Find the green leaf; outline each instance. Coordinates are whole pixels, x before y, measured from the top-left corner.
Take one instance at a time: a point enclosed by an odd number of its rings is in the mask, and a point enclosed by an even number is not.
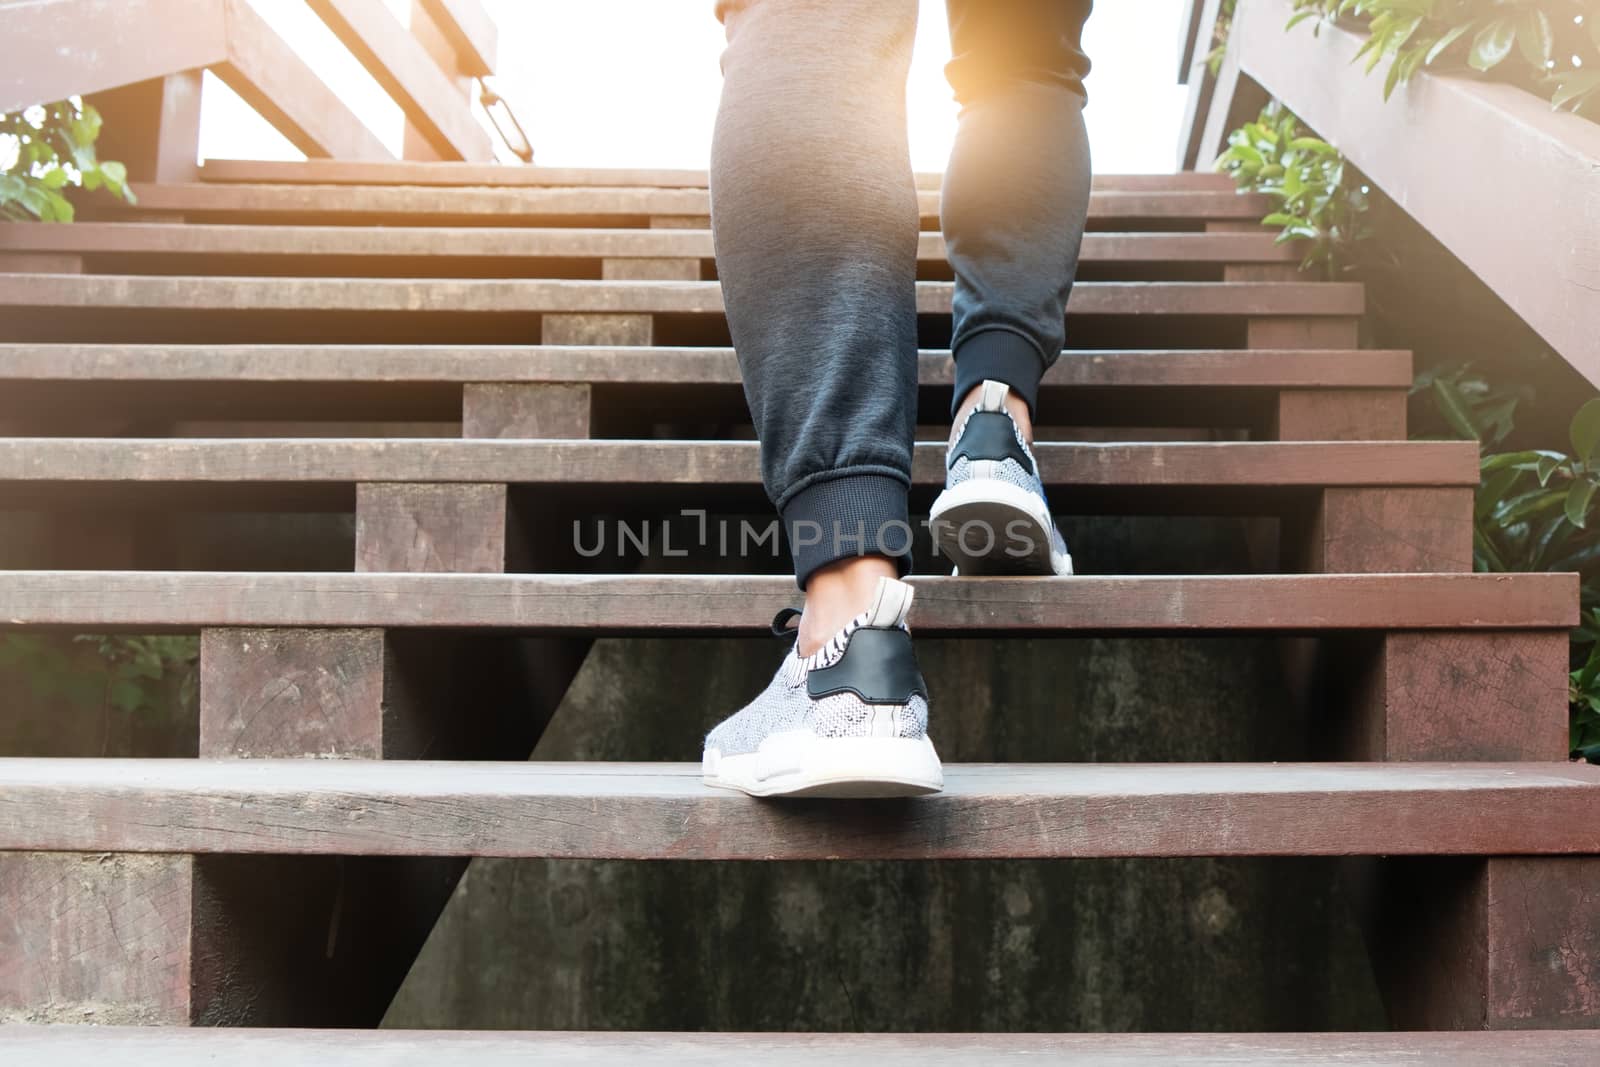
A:
[[[1453,44],[1463,36],[1479,25],[1478,20],[1473,20],[1454,27],[1445,33],[1426,53],[1424,63],[1429,66]]]
[[[1574,457],[1587,465],[1593,461],[1596,448],[1600,446],[1600,397],[1589,401],[1575,414],[1570,425],[1569,434],[1574,450]]]
[[[1590,93],[1600,90],[1600,69],[1580,71],[1562,74],[1559,81],[1559,86],[1552,99],[1552,107],[1557,110]],[[1595,22],[1600,24],[1600,16],[1596,16]]]
[[[1580,529],[1586,528],[1586,519],[1589,506],[1597,488],[1596,483],[1588,478],[1582,478],[1573,483],[1567,494],[1565,502],[1565,515],[1568,521]]]
[[[1477,440],[1479,435],[1468,406],[1455,385],[1442,379],[1435,379],[1433,384],[1436,406],[1444,418],[1462,439]]]
[[[1517,26],[1516,39],[1524,58],[1541,73],[1546,70],[1554,51],[1554,35],[1549,19],[1543,11],[1536,7],[1529,7],[1523,14]]]
[[[1469,65],[1477,70],[1485,72],[1494,68],[1508,56],[1515,41],[1516,33],[1514,21],[1510,18],[1501,18],[1492,22],[1476,35],[1469,56]]]

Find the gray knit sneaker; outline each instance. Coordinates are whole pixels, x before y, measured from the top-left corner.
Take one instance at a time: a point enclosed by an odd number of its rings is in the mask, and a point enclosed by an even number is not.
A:
[[[952,558],[960,575],[1072,575],[1072,560],[1050,514],[1034,456],[1004,404],[1010,387],[998,381],[984,380],[978,405],[965,418],[947,455],[947,485],[930,510],[930,527],[938,552]]]
[[[705,740],[702,775],[707,785],[738,789],[752,796],[899,797],[934,793],[943,789],[942,768],[927,733],[928,707],[926,689],[913,652],[906,619],[912,600],[912,587],[894,579],[880,578],[872,607],[855,618],[812,655],[802,659],[792,647],[770,684],[755,700],[712,730]],[[793,616],[788,608],[774,620],[774,632]]]

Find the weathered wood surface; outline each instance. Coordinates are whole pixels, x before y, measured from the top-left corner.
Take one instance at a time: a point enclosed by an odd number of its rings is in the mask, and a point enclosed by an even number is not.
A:
[[[418,227],[219,225],[199,226],[168,223],[84,222],[68,227],[26,226],[0,228],[0,251],[173,256],[313,256],[319,268],[337,267],[339,258],[392,257],[429,257],[430,262],[460,258],[633,258],[710,260],[713,256],[711,233],[705,230],[520,227]],[[1258,233],[1085,233],[1079,262],[1145,262],[1295,264],[1300,254],[1290,245],[1277,244],[1274,235],[1264,230]],[[947,259],[943,234],[925,233],[919,237],[919,260],[941,262]]]
[[[1182,1064],[1198,1067],[1327,1067],[1384,1067],[1398,1063],[1444,1067],[1503,1067],[1508,1063],[1536,1063],[1550,1067],[1586,1067],[1600,1057],[1600,1031],[1537,1031],[1477,1033],[1120,1034],[859,1034],[576,1032],[193,1030],[146,1028],[21,1026],[7,1029],[8,1048],[24,1057],[67,1067],[89,1067],[111,1061],[131,1067],[185,1067],[192,1063],[269,1063],[281,1067],[425,1067],[467,1061],[486,1067],[521,1067],[530,1062],[560,1067],[630,1067],[642,1060],[675,1067],[711,1067],[759,1060],[766,1067],[812,1067],[819,1062],[870,1062],[887,1067],[965,1067],[975,1063],[1094,1064],[1106,1067]]]
[[[1322,493],[1310,515],[1309,529],[1300,545],[1285,545],[1298,558],[1300,569],[1333,572],[1472,571],[1473,489],[1458,489],[1389,487],[1369,489],[1330,487]],[[1293,527],[1285,531],[1293,537]]]
[[[355,569],[360,572],[414,572],[503,573],[507,565],[507,491],[505,485],[365,482],[356,487]]]
[[[1282,30],[1295,5],[1288,0],[1244,4],[1232,30],[1242,69],[1291,107],[1307,124],[1342,148],[1357,167],[1487,285],[1590,382],[1600,381],[1600,280],[1600,198],[1594,193],[1600,161],[1600,126],[1569,113],[1551,111],[1547,101],[1511,83],[1422,73],[1405,87],[1403,106],[1389,106],[1380,81],[1367,78],[1351,63],[1365,36],[1345,27],[1325,25],[1316,37],[1303,25],[1286,38]]]
[[[5,921],[0,922],[0,1025],[9,1062],[31,1062],[12,1041],[16,1023],[177,1025],[188,1021],[191,972],[192,859],[188,856],[63,854],[19,852],[0,854],[0,901],[4,901]],[[46,1056],[37,1062],[60,1062]]]
[[[419,6],[443,36],[456,55],[456,68],[464,74],[475,77],[493,74],[496,67],[498,43],[498,29],[494,20],[477,0],[420,0]]]
[[[486,313],[719,314],[723,311],[722,291],[717,282],[613,282],[580,280],[450,279],[256,278],[101,275],[17,275],[0,288],[0,307],[266,311],[466,312]],[[1076,284],[1068,305],[1069,315],[1123,315],[1251,316],[1253,321],[1270,321],[1275,317],[1358,317],[1364,309],[1364,287],[1352,283],[1083,282]],[[916,289],[919,313],[949,314],[953,283],[919,282]]]
[[[61,482],[442,482],[542,484],[599,484],[758,485],[758,444],[753,441],[592,441],[416,439],[248,439],[0,438],[0,483]],[[1276,487],[1477,485],[1477,448],[1474,442],[1198,442],[1105,444],[1045,441],[1034,446],[1042,477],[1048,484],[1064,486]],[[941,441],[917,444],[911,473],[916,484],[943,485],[946,447]],[[1364,518],[1367,528],[1384,526],[1384,514],[1375,510]]]
[[[394,162],[378,163],[327,160],[287,161],[218,160],[208,160],[201,168],[201,179],[215,182],[437,186],[533,186],[598,187],[708,188],[708,173],[704,170],[660,168],[574,168],[491,165],[456,162]],[[1092,181],[1097,191],[1234,191],[1234,183],[1227,176],[1201,171],[1170,174],[1096,174]],[[938,190],[944,176],[936,171],[916,174],[918,189]],[[423,0],[429,5],[439,0]]]
[[[494,159],[493,147],[488,132],[479,125],[468,102],[423,46],[379,0],[308,0],[310,7],[403,111],[440,158],[484,162]]]
[[[640,220],[653,216],[709,216],[710,194],[704,189],[682,188],[507,186],[445,188],[434,186],[281,185],[210,182],[140,186],[138,212],[180,212],[187,217],[214,214],[285,214],[305,217],[442,219],[480,217],[504,224],[525,218],[560,217],[615,217]],[[1241,219],[1256,222],[1273,209],[1270,197],[1220,190],[1100,191],[1091,193],[1089,220]],[[925,219],[939,215],[939,191],[919,191],[920,212]]]
[[[733,349],[677,347],[507,346],[49,344],[0,344],[0,381],[339,382],[545,382],[740,385],[741,379]],[[1340,389],[1345,388],[1409,389],[1412,381],[1411,353],[1396,350],[1318,349],[1174,350],[1067,350],[1045,375],[1045,386],[1158,388],[1163,387]],[[923,350],[918,375],[923,385],[950,385],[954,369],[947,351]]]
[[[306,155],[314,157],[333,157],[358,160],[385,160],[393,156],[377,137],[244,0],[223,0],[227,47],[226,61],[212,65],[213,72]],[[142,200],[143,190],[162,187],[140,183],[138,189]]]
[[[1535,1031],[1565,1027],[1593,1034],[1600,995],[1594,976],[1600,972],[1600,927],[1594,920],[1594,902],[1600,891],[1600,860],[1593,856],[1544,857],[1501,856],[1428,862],[1407,856],[1383,860],[1376,868],[1379,910],[1372,936],[1375,966],[1396,1028],[1477,1031]]]
[[[1580,764],[1005,764],[948,766],[943,794],[909,802],[761,803],[701,784],[699,764],[472,763],[341,760],[10,760],[0,760],[0,850],[459,856],[475,855],[640,859],[889,859],[1255,855],[1409,855],[1590,853],[1600,851],[1600,826],[1590,817],[1600,796],[1600,769]]]
[[[216,63],[226,57],[226,33],[221,0],[40,0],[0,5],[0,35],[8,44],[7,62],[0,71],[0,113],[78,94],[87,95]]]
[[[52,626],[147,631],[215,626],[362,627],[550,631],[755,633],[765,629],[775,611],[798,600],[792,577],[715,575],[452,575],[283,573],[13,571],[0,573],[0,626]],[[1347,630],[1548,630],[1572,627],[1579,620],[1576,574],[1447,574],[1443,575],[1299,575],[1034,579],[913,577],[918,596],[910,623],[919,633],[1060,633],[1215,631],[1308,632]]]

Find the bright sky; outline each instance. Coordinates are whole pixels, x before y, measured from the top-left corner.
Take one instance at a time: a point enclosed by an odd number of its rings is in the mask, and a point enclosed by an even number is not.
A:
[[[535,147],[537,163],[553,166],[705,167],[721,81],[717,62],[724,40],[710,0],[483,0],[499,25],[499,89],[512,102]],[[1175,80],[1181,0],[1101,1],[1088,24],[1085,46],[1093,61],[1087,117],[1097,172],[1105,173],[1163,172],[1172,170],[1185,91]],[[399,152],[403,125],[399,110],[300,0],[248,0],[393,151]],[[917,170],[942,171],[954,130],[955,107],[941,71],[950,51],[942,0],[922,0],[919,33],[907,92],[913,162]],[[202,155],[208,158],[298,159],[299,153],[209,74],[202,123]],[[384,0],[404,20],[410,0]]]

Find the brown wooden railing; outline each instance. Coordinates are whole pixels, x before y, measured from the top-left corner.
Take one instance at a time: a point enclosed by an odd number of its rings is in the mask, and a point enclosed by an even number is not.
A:
[[[6,41],[8,65],[0,73],[0,112],[77,94],[88,95],[107,118],[105,150],[128,163],[133,178],[180,182],[196,177],[201,73],[210,69],[308,157],[380,161],[393,155],[244,0],[32,0],[0,7],[0,38]],[[472,112],[473,93],[495,69],[496,27],[477,0],[413,0],[409,31],[380,0],[310,0],[310,7],[403,110],[407,124],[403,155],[406,159],[493,161],[494,139]],[[485,96],[499,103],[495,126],[516,154],[532,158],[516,122],[485,84]]]
[[[1214,79],[1202,68],[1219,0],[1196,0],[1197,39],[1189,72],[1192,105],[1181,135],[1184,166],[1206,169],[1224,145],[1228,135],[1275,96],[1323,138],[1336,145],[1365,176],[1428,231],[1590,382],[1600,385],[1600,125],[1570,114],[1553,112],[1548,101],[1515,86],[1469,77],[1423,73],[1385,102],[1381,75],[1369,75],[1353,59],[1364,37],[1357,29],[1331,24],[1314,35],[1305,24],[1285,34],[1293,0],[1239,0],[1223,63]]]

